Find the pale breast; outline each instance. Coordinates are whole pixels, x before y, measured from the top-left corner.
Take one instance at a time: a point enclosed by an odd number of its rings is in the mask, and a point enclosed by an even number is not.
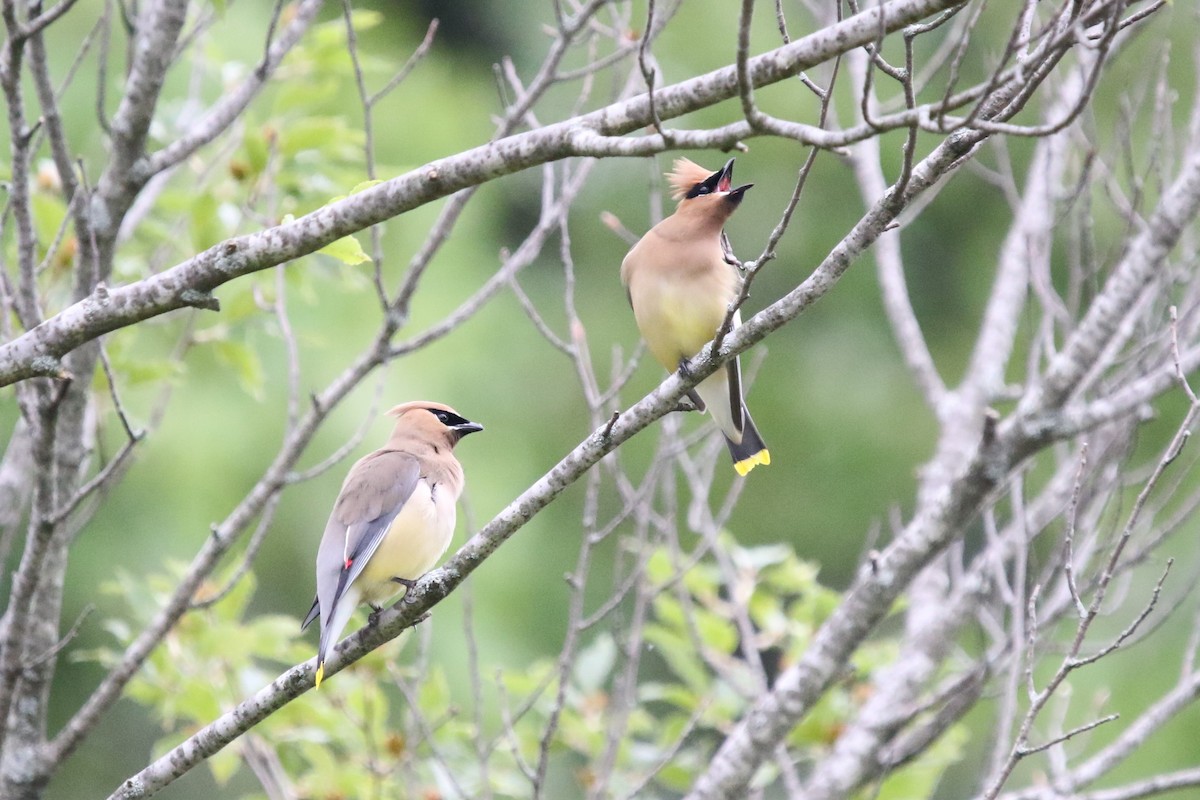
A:
[[[663,270],[636,275],[630,285],[630,293],[636,320],[651,353],[668,369],[675,369],[681,357],[692,357],[707,342],[712,339],[724,319],[728,304],[734,295],[737,277],[727,265],[721,264],[719,268],[703,270],[681,269]]]
[[[378,603],[399,591],[400,585],[392,581],[393,577],[415,580],[436,565],[450,544],[454,532],[456,519],[456,499],[445,485],[432,485],[422,478],[417,483],[412,494],[393,522],[384,538],[356,582],[364,593],[364,599],[373,603]]]

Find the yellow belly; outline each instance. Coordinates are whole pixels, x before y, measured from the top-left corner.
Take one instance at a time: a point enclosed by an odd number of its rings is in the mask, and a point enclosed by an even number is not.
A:
[[[378,605],[401,590],[401,585],[391,581],[393,577],[415,580],[431,569],[443,555],[451,542],[455,526],[455,499],[450,491],[442,486],[431,489],[424,480],[419,480],[414,491],[393,522],[383,540],[355,582],[363,594],[363,600]]]
[[[722,292],[717,292],[706,282],[661,281],[655,286],[647,287],[645,292],[632,291],[636,321],[650,352],[668,370],[676,369],[681,358],[691,358],[713,337],[724,320],[728,301]]]

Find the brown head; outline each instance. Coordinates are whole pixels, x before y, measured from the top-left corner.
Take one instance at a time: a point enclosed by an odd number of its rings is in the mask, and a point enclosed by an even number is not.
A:
[[[446,443],[451,448],[463,437],[471,433],[482,431],[483,425],[469,421],[447,405],[429,401],[414,401],[395,406],[386,413],[397,419],[392,438],[416,438],[425,440],[432,444]]]
[[[672,198],[680,201],[676,215],[683,215],[708,218],[723,225],[743,199],[744,193],[754,184],[746,184],[733,189],[732,182],[734,159],[730,159],[721,170],[711,172],[685,157],[675,160],[673,171],[666,176],[672,187]]]

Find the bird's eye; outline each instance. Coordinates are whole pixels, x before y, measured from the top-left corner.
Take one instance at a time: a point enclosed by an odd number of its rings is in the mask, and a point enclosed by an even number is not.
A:
[[[448,424],[449,422],[448,414],[443,411],[433,411],[438,420],[444,424]]]
[[[712,192],[712,188],[704,183],[698,183],[685,195],[689,199],[703,195],[708,194]]]

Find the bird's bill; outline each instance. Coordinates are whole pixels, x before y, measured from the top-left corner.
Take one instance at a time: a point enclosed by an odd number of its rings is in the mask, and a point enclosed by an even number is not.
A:
[[[728,198],[736,203],[740,201],[746,191],[755,185],[751,183],[740,186],[728,192]]]
[[[735,159],[731,158],[721,169],[709,177],[705,182],[713,184],[716,192],[729,192],[732,183],[733,169]]]
[[[731,158],[721,169],[709,176],[704,183],[714,192],[727,195],[734,203],[739,203],[746,191],[755,184],[746,184],[732,189],[733,168],[735,159]]]
[[[451,430],[455,431],[459,436],[460,438],[474,432],[480,432],[484,430],[483,426],[477,423],[467,421],[456,425],[449,426]]]

